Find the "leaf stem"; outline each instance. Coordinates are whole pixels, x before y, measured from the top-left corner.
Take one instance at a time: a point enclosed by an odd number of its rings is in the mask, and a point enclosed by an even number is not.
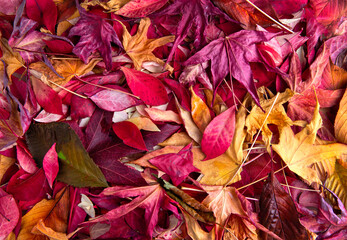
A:
[[[247,2],[251,5],[257,10],[263,14],[265,16],[278,25],[282,28],[289,32],[293,34],[294,32],[278,21],[273,18],[258,7],[255,4],[248,0],[244,0]]]

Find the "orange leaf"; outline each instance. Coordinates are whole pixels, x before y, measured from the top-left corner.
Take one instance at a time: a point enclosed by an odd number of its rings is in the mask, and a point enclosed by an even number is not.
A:
[[[334,124],[335,132],[335,136],[336,138],[339,142],[347,144],[347,90],[346,90],[340,102],[339,109],[335,119],[335,126]]]
[[[211,121],[211,117],[209,108],[206,104],[200,97],[196,95],[192,87],[190,87],[191,95],[191,113],[193,120],[200,130],[202,132],[204,131],[207,126]]]

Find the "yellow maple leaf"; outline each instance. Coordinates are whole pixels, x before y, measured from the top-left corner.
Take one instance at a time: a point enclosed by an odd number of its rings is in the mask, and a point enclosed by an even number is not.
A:
[[[123,45],[124,49],[129,56],[132,60],[134,64],[135,70],[141,70],[143,62],[155,62],[163,66],[165,65],[165,69],[171,72],[173,71],[173,68],[160,59],[155,56],[152,52],[155,48],[162,46],[170,42],[174,42],[175,36],[166,36],[161,38],[149,39],[147,38],[147,34],[151,21],[149,18],[143,18],[140,22],[137,33],[132,37],[123,24],[124,33],[123,34]]]
[[[336,116],[335,121],[334,128],[335,132],[335,136],[336,138],[339,142],[347,144],[347,88],[340,102],[339,109]]]
[[[284,126],[280,132],[280,136],[279,143],[272,145],[273,150],[277,152],[285,163],[288,165],[289,169],[310,183],[316,182],[320,183],[319,177],[316,171],[311,166],[312,164],[324,161],[328,164],[328,160],[332,160],[340,158],[342,154],[347,154],[347,145],[338,143],[324,144],[315,144],[316,136],[318,130],[322,125],[322,120],[319,111],[319,104],[317,100],[317,103],[312,120],[298,134],[294,134],[290,126]]]

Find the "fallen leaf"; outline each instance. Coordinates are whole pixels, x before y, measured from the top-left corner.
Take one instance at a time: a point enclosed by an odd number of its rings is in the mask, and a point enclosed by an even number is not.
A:
[[[174,122],[178,124],[182,124],[181,118],[180,118],[178,114],[170,110],[166,110],[166,111],[155,108],[145,108],[146,113],[148,114],[151,119],[155,121]]]
[[[52,145],[56,142],[56,151],[58,154],[60,165],[57,180],[62,181],[75,186],[83,187],[88,186],[92,187],[107,186],[107,183],[103,174],[87,153],[76,133],[65,123],[52,123],[48,124],[32,124],[26,134],[26,138],[29,149],[35,160],[42,166],[42,161],[45,155]]]
[[[169,0],[132,0],[127,3],[119,9],[116,13],[116,14],[124,16],[130,18],[137,18],[144,17],[156,11],[165,5],[168,1]]]
[[[112,67],[112,56],[111,41],[120,47],[123,47],[115,31],[109,23],[104,19],[98,16],[91,13],[86,12],[83,8],[77,5],[81,17],[78,21],[76,25],[69,31],[69,36],[80,36],[80,40],[74,48],[73,51],[83,62],[87,64],[90,60],[88,59],[93,51],[98,50],[105,61],[106,67],[110,71]]]
[[[170,42],[174,41],[175,36],[166,36],[161,38],[153,39],[148,39],[147,36],[148,29],[152,21],[148,18],[143,18],[140,22],[137,33],[133,36],[131,36],[127,29],[123,26],[124,30],[123,35],[123,45],[124,49],[129,56],[132,60],[134,64],[135,70],[141,70],[143,62],[148,62],[152,61],[157,63],[163,66],[163,68],[165,64],[165,69],[171,72],[173,71],[173,68],[155,56],[152,52],[155,48],[162,46]]]
[[[310,166],[314,163],[329,159],[334,159],[338,158],[347,151],[347,145],[337,143],[316,145],[315,142],[317,132],[323,123],[319,113],[319,103],[317,102],[312,121],[308,124],[298,133],[294,134],[291,128],[288,126],[283,127],[280,133],[279,143],[272,145],[273,150],[279,154],[284,162],[288,165],[289,169],[297,174],[310,183],[317,182],[321,182],[317,174]]]
[[[225,111],[213,119],[206,128],[203,135],[201,142],[201,147],[202,151],[206,154],[206,160],[214,158],[219,156],[225,152],[229,147],[232,141],[234,135],[235,125],[235,106]]]
[[[260,209],[259,218],[261,223],[267,228],[279,236],[284,239],[299,239],[308,240],[309,238],[308,234],[305,228],[300,223],[298,214],[296,210],[295,205],[289,194],[284,190],[272,172],[268,177],[268,182],[264,185],[262,193],[260,197]],[[261,231],[260,237],[264,239],[271,238],[267,233]]]
[[[31,232],[32,234],[39,235],[43,235],[49,237],[49,239],[56,240],[68,240],[68,238],[66,234],[64,233],[54,231],[53,229],[46,226],[42,219],[41,218],[33,228]]]
[[[43,169],[44,169],[47,180],[51,188],[53,188],[53,183],[59,171],[58,156],[58,155],[55,149],[56,149],[56,143],[54,143],[50,149],[48,151],[45,156],[44,155],[42,166],[43,164]]]
[[[0,239],[6,239],[11,232],[15,230],[15,228],[18,223],[20,216],[20,212],[15,199],[13,196],[5,192],[4,190],[0,189],[0,216],[1,214],[0,222],[0,226],[1,230],[0,235]]]
[[[203,132],[211,121],[212,117],[211,119],[210,111],[208,107],[204,101],[197,95],[195,93],[192,87],[190,88],[191,94],[191,112],[192,118],[195,123],[201,131],[202,132]]]
[[[213,228],[210,232],[203,231],[197,220],[193,218],[190,214],[185,212],[186,211],[182,211],[183,217],[184,215],[185,223],[187,228],[188,234],[193,240],[210,240],[215,239],[215,232]]]
[[[26,12],[28,17],[36,21],[36,22],[43,23],[51,33],[55,33],[55,26],[57,18],[57,9],[53,1],[54,0],[30,0],[26,1]]]
[[[335,133],[336,138],[339,142],[347,144],[347,99],[347,90],[346,90],[340,102],[339,109],[336,116],[335,121],[334,127]]]
[[[334,174],[333,174],[326,180],[325,185],[325,186],[336,194],[340,199],[346,208],[347,206],[347,184],[345,180],[347,177],[347,169],[337,162],[336,161]]]
[[[56,232],[62,233],[66,233],[69,209],[69,192],[65,187],[56,195],[54,199],[48,200],[44,199],[38,203],[29,211],[22,217],[21,226],[17,240],[32,239],[46,239],[45,235],[36,235],[31,233],[34,227],[38,224],[40,220],[49,228]]]
[[[146,104],[156,106],[164,104],[168,102],[168,97],[166,92],[165,87],[162,82],[158,79],[150,75],[143,72],[132,69],[127,68],[123,66],[121,69],[125,75],[128,84],[133,93],[141,98],[142,101]]]
[[[160,132],[160,129],[152,122],[150,118],[144,117],[133,117],[127,120],[127,121],[131,122],[136,125],[139,130],[143,130],[150,131]]]
[[[8,169],[16,162],[15,158],[8,157],[0,154],[0,183],[2,179]]]
[[[112,127],[114,132],[115,132],[118,137],[123,140],[124,144],[138,149],[146,151],[147,149],[141,133],[137,126],[131,122],[127,121],[123,121],[123,122],[114,123]]]

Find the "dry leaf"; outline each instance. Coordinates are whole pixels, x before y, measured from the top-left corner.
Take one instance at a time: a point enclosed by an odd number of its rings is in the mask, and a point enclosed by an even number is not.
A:
[[[335,132],[335,136],[336,138],[339,142],[347,144],[347,90],[346,90],[340,102],[339,109],[336,116],[335,121],[335,126],[334,124]]]
[[[194,240],[214,240],[215,238],[215,232],[213,228],[209,233],[201,229],[201,227],[197,221],[190,215],[184,211],[182,211],[183,217],[184,215],[185,222],[187,229],[188,235]]]
[[[148,18],[143,18],[140,22],[137,33],[132,37],[124,25],[123,26],[124,30],[123,35],[123,45],[124,49],[129,56],[133,61],[136,70],[141,70],[143,62],[150,62],[152,61],[158,63],[164,67],[165,64],[165,70],[173,71],[173,68],[160,59],[156,57],[152,52],[156,48],[162,46],[170,42],[173,42],[175,38],[174,36],[166,36],[161,38],[153,39],[147,39],[147,31],[152,21]]]
[[[54,231],[52,228],[47,227],[43,221],[43,219],[40,219],[34,228],[33,227],[32,233],[37,235],[41,235],[41,234],[46,236],[49,237],[50,240],[68,240],[67,234]]]
[[[167,146],[185,146],[193,142],[193,146],[198,146],[198,144],[191,138],[189,136],[186,132],[178,132],[180,133],[175,133],[170,137],[163,142],[158,144],[158,145],[162,147]]]
[[[347,152],[347,145],[336,143],[330,144],[314,145],[318,129],[322,126],[322,120],[319,111],[319,103],[317,102],[313,117],[311,122],[297,134],[294,134],[290,126],[284,126],[280,132],[279,143],[272,145],[273,150],[277,152],[288,166],[290,170],[294,172],[310,183],[317,182],[321,182],[316,171],[310,167],[314,163],[325,161],[328,159],[337,159],[343,154]]]
[[[56,232],[62,233],[66,233],[67,229],[68,214],[70,209],[69,204],[69,191],[65,188],[60,191],[56,196],[55,199],[49,200],[43,199],[38,203],[28,212],[22,217],[21,228],[17,240],[38,239],[44,240],[47,238],[43,235],[36,235],[31,233],[32,229],[38,224],[41,219],[44,222],[45,226],[51,229]]]
[[[8,168],[12,166],[16,161],[14,158],[8,157],[0,154],[0,183],[4,175],[8,169]]]
[[[347,169],[337,162],[335,165],[335,170],[334,174],[329,177],[325,183],[325,186],[336,194],[340,199],[343,203],[346,208],[347,208],[347,180],[346,182],[347,176]]]
[[[192,87],[190,88],[191,94],[191,112],[192,118],[196,125],[197,125],[201,132],[205,132],[204,131],[207,126],[211,121],[211,117],[209,108],[206,104],[200,97],[196,95]]]
[[[135,117],[125,120],[131,122],[137,126],[139,130],[153,131],[160,132],[160,130],[149,118],[145,117]]]

